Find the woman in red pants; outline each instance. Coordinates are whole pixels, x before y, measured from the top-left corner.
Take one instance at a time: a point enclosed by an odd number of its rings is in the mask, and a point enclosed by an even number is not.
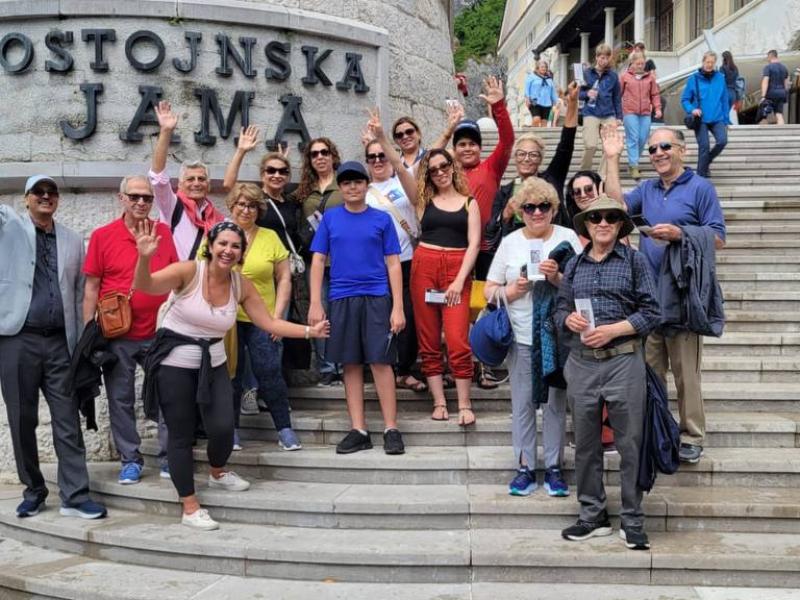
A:
[[[444,367],[441,346],[441,336],[444,331],[450,369],[455,380],[458,398],[459,424],[465,426],[476,422],[470,399],[470,387],[472,376],[472,355],[468,340],[471,280],[471,274],[478,253],[481,235],[479,207],[470,196],[465,178],[449,153],[443,149],[430,150],[421,162],[418,174],[418,193],[415,205],[421,228],[419,244],[414,254],[411,273],[411,289],[422,368],[432,394],[434,408],[432,416],[433,420],[448,420],[448,415],[443,384]]]

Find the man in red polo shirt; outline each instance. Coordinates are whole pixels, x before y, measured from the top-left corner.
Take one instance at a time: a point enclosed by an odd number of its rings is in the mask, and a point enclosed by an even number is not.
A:
[[[155,335],[157,314],[167,295],[154,296],[131,289],[138,253],[134,235],[138,225],[148,218],[154,199],[152,188],[147,176],[125,176],[120,185],[119,199],[124,211],[122,217],[92,232],[83,269],[86,279],[83,307],[84,323],[95,318],[98,299],[109,292],[131,293],[132,325],[126,334],[109,342],[109,348],[118,359],[115,365],[103,372],[108,400],[112,435],[122,463],[119,479],[120,484],[137,484],[141,476],[143,461],[139,448],[141,440],[136,427],[135,402],[135,375],[137,362],[141,365],[145,354]],[[179,260],[168,226],[158,222],[155,226],[160,240],[158,248],[151,261],[151,270],[155,272]],[[162,421],[159,426],[161,475],[169,478],[166,462],[166,429]]]

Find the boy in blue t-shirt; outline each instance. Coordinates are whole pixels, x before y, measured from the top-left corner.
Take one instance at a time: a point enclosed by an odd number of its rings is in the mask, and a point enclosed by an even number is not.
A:
[[[330,256],[329,318],[331,323],[331,334],[326,345],[327,360],[344,364],[344,386],[352,430],[337,444],[336,453],[344,454],[372,448],[371,438],[367,430],[364,410],[363,365],[368,363],[373,375],[385,424],[384,447],[386,454],[404,454],[404,444],[396,423],[397,413],[395,383],[392,365],[396,362],[396,336],[405,326],[402,292],[402,272],[399,258],[400,246],[390,214],[367,206],[366,200],[369,178],[363,165],[355,160],[342,163],[337,172],[337,182],[345,205],[325,211],[310,248],[313,253],[310,277],[310,302],[308,322],[314,324],[326,318],[321,299],[323,276],[326,260]]]

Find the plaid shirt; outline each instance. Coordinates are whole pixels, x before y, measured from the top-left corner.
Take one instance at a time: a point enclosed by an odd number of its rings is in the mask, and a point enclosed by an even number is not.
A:
[[[616,323],[627,319],[636,331],[636,335],[616,338],[610,346],[615,346],[637,337],[643,337],[660,324],[660,311],[656,297],[654,281],[642,254],[618,242],[610,253],[600,262],[595,261],[589,254],[592,244],[587,245],[583,252],[568,263],[561,284],[554,318],[558,329],[565,330],[566,317],[575,310],[574,298],[591,298],[596,326]]]

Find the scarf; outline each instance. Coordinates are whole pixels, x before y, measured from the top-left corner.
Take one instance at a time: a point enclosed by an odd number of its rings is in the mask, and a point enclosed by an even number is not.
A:
[[[201,212],[201,218],[197,214],[197,206],[196,201],[185,195],[182,191],[177,191],[176,196],[182,204],[184,208],[184,213],[193,225],[207,234],[211,227],[225,218],[223,214],[217,210],[207,197],[204,207]]]

